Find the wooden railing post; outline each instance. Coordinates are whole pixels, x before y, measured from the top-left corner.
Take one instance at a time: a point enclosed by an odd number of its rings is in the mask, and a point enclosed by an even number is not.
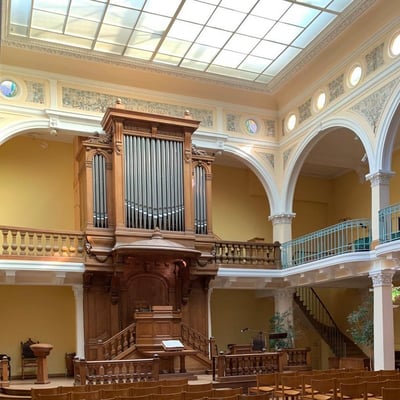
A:
[[[0,387],[8,387],[9,385],[9,362],[7,357],[5,356],[4,355],[0,361],[1,376],[2,378],[0,382]]]
[[[75,375],[75,385],[85,385],[87,380],[86,373],[86,360],[84,359],[78,359],[75,361],[78,365],[78,368],[74,368],[76,374],[76,371],[79,371],[79,375]]]
[[[158,381],[159,380],[160,364],[160,359],[158,355],[156,353],[153,358],[152,373],[152,377],[153,375],[154,380]]]
[[[218,377],[222,377],[225,376],[225,355],[222,353],[218,355],[217,360],[217,375]]]

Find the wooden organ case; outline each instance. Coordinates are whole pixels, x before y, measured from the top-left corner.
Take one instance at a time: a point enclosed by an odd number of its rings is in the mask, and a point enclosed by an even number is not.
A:
[[[214,158],[192,145],[192,135],[199,125],[187,112],[183,118],[143,113],[126,109],[118,103],[106,110],[102,124],[105,133],[76,140],[75,146],[77,178],[76,191],[79,202],[81,228],[87,237],[83,295],[84,301],[85,357],[89,360],[98,358],[98,343],[103,342],[135,323],[135,315],[143,316],[152,311],[152,306],[168,306],[179,316],[179,328],[183,325],[192,331],[206,336],[208,315],[207,294],[209,281],[217,272],[211,256],[213,240],[211,214],[211,166]],[[165,334],[163,338],[179,338],[179,331],[174,323],[173,335]],[[150,344],[158,344],[158,338],[139,338]]]

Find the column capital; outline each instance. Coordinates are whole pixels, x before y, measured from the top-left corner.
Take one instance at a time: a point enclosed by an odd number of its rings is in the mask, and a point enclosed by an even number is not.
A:
[[[374,173],[368,174],[366,175],[366,179],[370,181],[372,187],[380,185],[388,185],[391,178],[391,177],[396,174],[392,171],[379,171]]]
[[[392,279],[394,275],[395,271],[391,270],[383,270],[381,271],[371,272],[369,275],[372,280],[373,285],[374,289],[375,287],[390,286],[392,285]]]
[[[273,225],[280,224],[291,224],[291,223],[293,219],[296,215],[296,213],[282,213],[278,214],[272,215],[268,217],[268,220],[272,222]]]

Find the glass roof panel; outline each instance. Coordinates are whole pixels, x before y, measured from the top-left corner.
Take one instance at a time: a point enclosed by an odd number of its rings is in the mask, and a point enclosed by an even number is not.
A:
[[[207,25],[231,31],[233,31],[236,29],[246,16],[246,14],[224,8],[217,8],[207,23]]]
[[[226,50],[222,50],[217,56],[213,62],[213,64],[217,64],[217,65],[235,68],[242,62],[245,57],[245,54],[243,54],[231,51]]]
[[[296,25],[304,28],[321,12],[315,9],[300,5],[293,4],[282,17],[280,21],[290,24]]]
[[[70,17],[67,22],[65,29],[65,33],[70,35],[79,36],[86,37],[84,38],[94,39],[96,35],[98,29],[99,23],[94,21],[90,21],[78,18]]]
[[[168,32],[168,36],[178,39],[193,41],[195,40],[202,28],[202,25],[184,21],[176,20]]]
[[[266,40],[268,40],[279,43],[289,44],[302,32],[302,28],[292,25],[278,22],[269,32],[265,37]]]
[[[257,16],[252,15],[248,15],[247,17],[239,27],[237,31],[239,33],[259,38],[263,38],[265,35],[272,27],[275,23],[275,21]]]
[[[103,42],[110,43],[123,44],[121,45],[127,44],[131,34],[131,30],[124,28],[106,24],[102,24],[102,26],[98,35],[98,40]]]
[[[71,6],[69,12],[69,14],[76,17],[90,20],[101,21],[104,15],[106,8],[106,4],[95,1],[87,0],[71,0]]]
[[[196,40],[196,44],[197,43],[208,45],[216,47],[223,47],[224,45],[232,34],[231,32],[226,31],[214,28],[205,27],[200,34]]]
[[[64,26],[65,20],[65,15],[54,14],[47,12],[43,11],[33,10],[31,24],[32,28],[36,28],[40,30],[46,30],[58,32],[62,32]]]
[[[129,9],[117,6],[109,5],[107,12],[104,19],[104,23],[121,26],[129,28],[135,26],[139,15],[139,10]]]
[[[145,3],[144,7],[144,11],[165,16],[167,16],[172,17],[176,12],[181,0],[147,0]]]
[[[107,54],[169,65],[177,69],[181,68],[262,83],[269,82],[309,45],[314,45],[325,29],[335,21],[352,3],[359,4],[361,0],[155,0],[2,0],[8,5],[2,9],[9,13],[8,17],[8,37],[16,37],[20,40],[36,39],[43,43],[54,43],[72,48],[83,48]]]
[[[202,2],[194,0],[186,0],[178,15],[178,19],[197,23],[202,24],[206,23],[209,18],[216,7],[212,5]]]

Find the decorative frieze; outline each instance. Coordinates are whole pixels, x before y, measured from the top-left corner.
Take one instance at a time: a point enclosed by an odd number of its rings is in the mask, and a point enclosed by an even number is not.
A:
[[[304,121],[312,116],[311,107],[311,98],[304,103],[298,107],[299,117],[299,123],[303,122]]]
[[[270,164],[273,169],[274,167],[274,154],[261,152],[258,152],[259,155]]]
[[[229,132],[237,132],[239,131],[240,121],[240,115],[231,113],[228,113],[226,116],[226,130]]]
[[[384,65],[384,58],[383,53],[384,47],[384,43],[382,43],[365,56],[366,64],[367,68],[366,69],[366,74],[368,75],[373,72],[377,70],[380,66]]]
[[[388,100],[392,94],[394,89],[399,83],[399,79],[396,79],[391,82],[387,84],[363,99],[350,109],[355,112],[356,112],[366,118],[374,133],[376,133],[376,129],[383,110],[387,104]]]
[[[66,108],[78,109],[79,111],[100,113],[103,114],[109,106],[115,104],[120,99],[125,108],[131,110],[149,113],[173,116],[176,117],[183,117],[186,111],[189,111],[193,119],[200,121],[200,125],[205,128],[213,128],[214,124],[213,114],[212,110],[193,108],[189,106],[178,105],[127,97],[116,96],[93,91],[66,87],[62,87],[62,105]]]
[[[270,136],[275,137],[276,135],[276,121],[274,120],[263,120],[264,123],[266,128],[266,136]]]
[[[44,104],[46,102],[45,93],[45,87],[44,83],[40,82],[31,81],[25,80],[24,82],[27,89],[27,94],[26,101],[32,103],[40,104]]]
[[[328,84],[329,94],[329,100],[330,102],[335,100],[336,99],[340,96],[344,94],[344,74],[342,74]]]
[[[289,159],[292,149],[288,149],[283,152],[283,166],[285,170],[286,166],[286,165]]]

